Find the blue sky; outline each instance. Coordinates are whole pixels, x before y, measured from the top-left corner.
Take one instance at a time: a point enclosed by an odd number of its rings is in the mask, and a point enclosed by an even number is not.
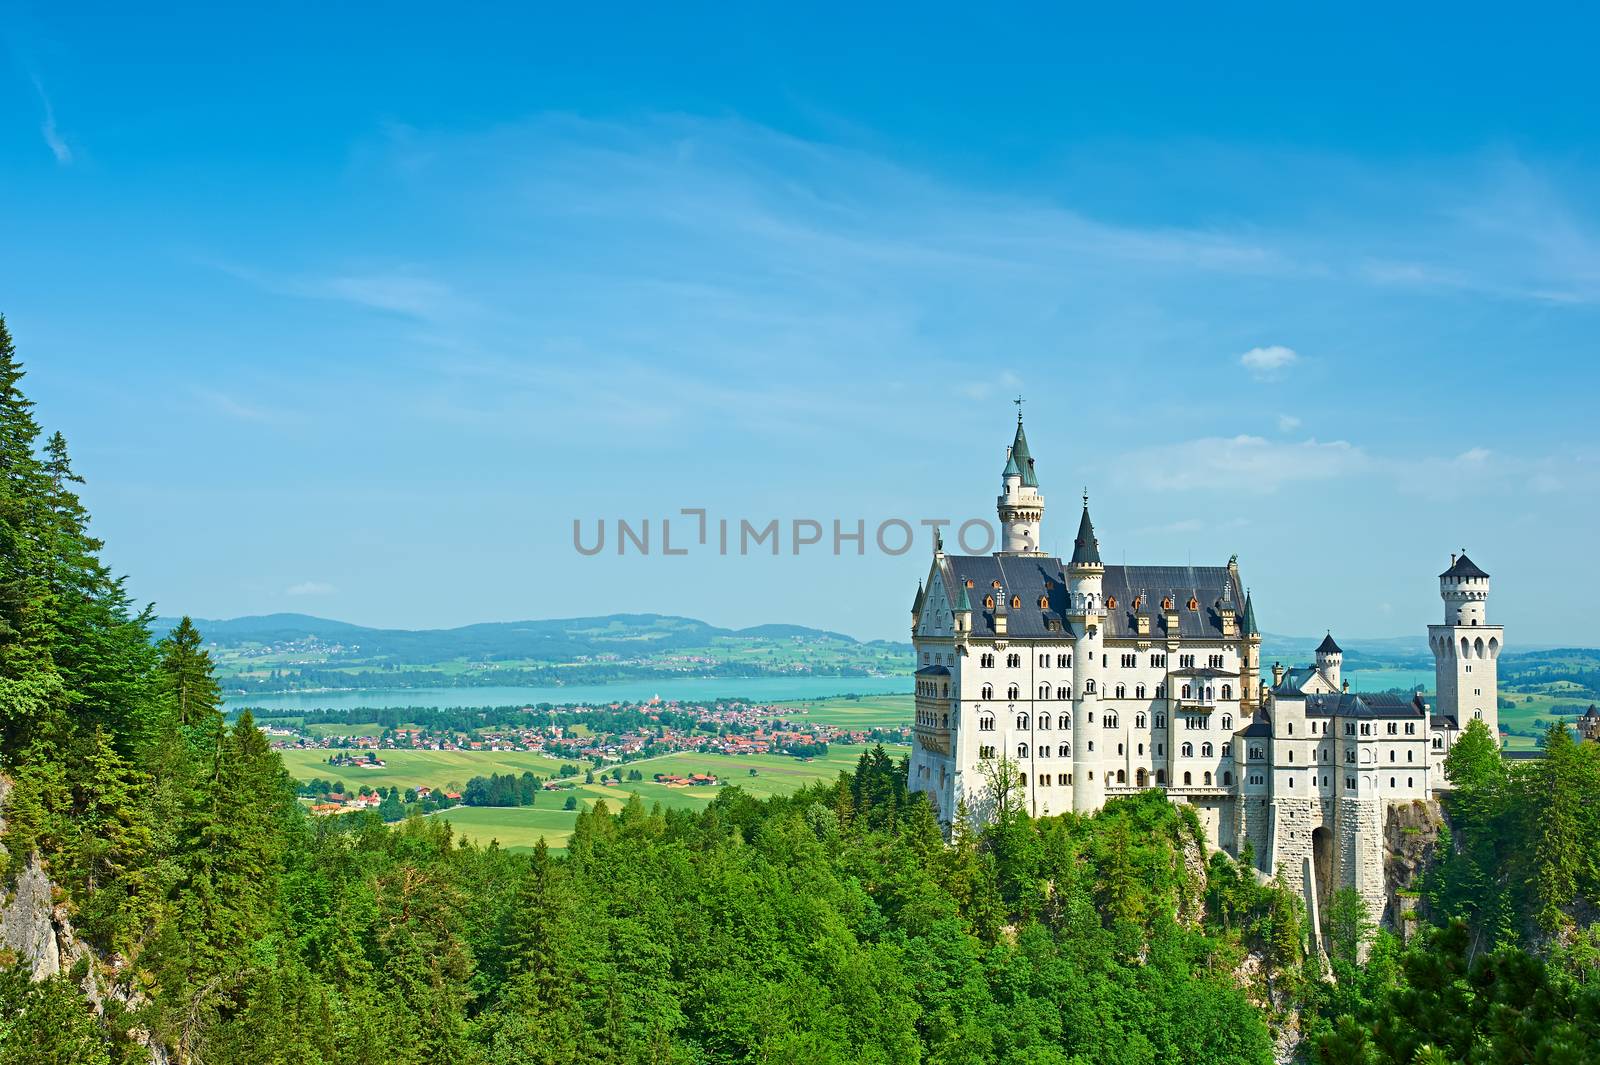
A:
[[[1270,632],[1414,635],[1439,612],[1434,577],[1462,545],[1496,578],[1491,614],[1518,644],[1590,642],[1587,600],[1600,580],[1596,341],[1600,315],[1600,114],[1584,16],[1525,12],[1515,22],[1350,9],[1336,22],[1257,9],[1111,23],[1102,15],[1019,10],[980,20],[968,9],[615,9],[596,14],[280,5],[243,14],[203,6],[156,15],[40,5],[7,10],[0,66],[0,298],[46,424],[69,434],[110,559],[160,610],[214,617],[290,609],[393,627],[631,611],[679,612],[730,626],[783,620],[899,639],[928,540],[903,557],[764,556],[582,557],[572,547],[573,520],[662,518],[696,505],[737,521],[990,516],[1019,391],[1046,498],[1046,546],[1069,544],[1086,485],[1108,561],[1219,563],[1236,552]]]

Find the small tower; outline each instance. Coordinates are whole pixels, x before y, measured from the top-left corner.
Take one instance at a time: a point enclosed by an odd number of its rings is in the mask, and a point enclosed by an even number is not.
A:
[[[1335,689],[1340,689],[1341,683],[1342,651],[1329,632],[1315,650],[1315,666]]]
[[[911,625],[914,636],[918,626],[925,601],[925,591],[922,583],[919,579],[917,590],[911,610]]]
[[[1437,714],[1454,719],[1462,729],[1472,719],[1483,719],[1498,744],[1498,713],[1497,660],[1504,644],[1503,626],[1487,624],[1486,606],[1490,588],[1490,575],[1471,561],[1464,551],[1451,557],[1451,566],[1439,576],[1441,597],[1444,607],[1444,624],[1429,626],[1429,641],[1436,660]]]
[[[1240,628],[1242,640],[1241,667],[1241,716],[1251,713],[1260,706],[1260,658],[1261,636],[1256,620],[1251,593],[1247,592]]]
[[[969,635],[971,631],[972,607],[965,583],[958,584],[959,590],[958,599],[953,614],[953,630],[959,636]]]
[[[1074,709],[1072,722],[1073,808],[1076,813],[1092,813],[1104,804],[1103,760],[1093,748],[1096,739],[1104,740],[1103,722],[1095,722],[1101,712],[1102,662],[1105,615],[1102,592],[1103,567],[1085,495],[1083,511],[1068,571],[1068,619],[1074,635],[1073,666]]]
[[[1045,503],[1039,488],[1033,459],[1029,451],[1024,431],[1019,399],[1018,421],[1014,441],[1007,453],[1007,460],[1002,476],[1002,489],[997,501],[997,512],[1002,529],[1001,553],[1011,555],[1042,555],[1041,538],[1042,515]]]

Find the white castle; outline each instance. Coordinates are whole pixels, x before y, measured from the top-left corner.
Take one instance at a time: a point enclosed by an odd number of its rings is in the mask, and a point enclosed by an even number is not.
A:
[[[1040,550],[1044,503],[1020,416],[1007,456],[998,504],[1003,550],[989,556],[948,555],[940,542],[914,603],[912,631],[917,667],[910,787],[927,794],[947,828],[962,810],[980,817],[1001,766],[1021,777],[1025,806],[1036,815],[1095,812],[1108,797],[1154,787],[1195,808],[1212,844],[1240,857],[1248,844],[1258,868],[1304,893],[1313,914],[1334,888],[1355,887],[1376,918],[1384,906],[1384,828],[1389,807],[1424,799],[1446,787],[1442,762],[1467,719],[1481,718],[1498,737],[1496,669],[1504,632],[1484,618],[1490,577],[1461,553],[1440,577],[1444,622],[1428,627],[1437,673],[1435,705],[1416,695],[1354,693],[1341,676],[1342,652],[1330,634],[1316,650],[1314,665],[1261,673],[1259,627],[1235,559],[1222,566],[1104,565],[1085,500],[1072,556],[1066,563]]]

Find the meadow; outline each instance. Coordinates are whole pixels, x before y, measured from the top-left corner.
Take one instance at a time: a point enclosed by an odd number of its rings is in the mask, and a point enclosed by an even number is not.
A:
[[[387,750],[375,752],[387,764],[380,768],[372,768],[330,765],[327,759],[340,752],[364,757],[364,751],[337,752],[319,749],[287,749],[279,752],[292,777],[302,781],[318,778],[343,781],[350,790],[358,789],[361,785],[408,788],[425,785],[438,789],[459,790],[471,777],[496,773],[520,773],[528,771],[545,778],[554,776],[563,764],[580,764],[531,752],[492,752],[409,750]]]

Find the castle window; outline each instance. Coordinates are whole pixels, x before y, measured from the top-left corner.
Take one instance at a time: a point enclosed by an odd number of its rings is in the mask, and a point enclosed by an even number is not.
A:
[[[985,609],[993,609],[995,604],[994,596],[989,595],[984,598]]]
[[[1407,759],[1408,763],[1414,762],[1414,751],[1408,749],[1407,754]]]
[[[1057,655],[1057,668],[1069,668],[1071,665],[1071,659],[1070,654]]]
[[[1137,746],[1137,751],[1138,755],[1142,756],[1145,752],[1144,744],[1140,742]]]
[[[1137,713],[1135,720],[1135,727],[1141,729],[1146,728],[1147,720],[1145,713]]]
[[[1009,654],[1007,657],[1007,668],[1021,668],[1021,658],[1020,654]]]
[[[1220,669],[1224,668],[1224,656],[1220,654],[1214,654],[1209,656],[1208,663],[1211,668]]]
[[[1155,781],[1157,785],[1165,785],[1166,782],[1164,769],[1157,769],[1155,773]]]
[[[1230,771],[1224,771],[1222,774],[1222,784],[1225,786],[1231,786],[1233,783],[1233,778]]]
[[[1181,694],[1181,698],[1187,700],[1192,697],[1192,687],[1188,683],[1182,686]]]
[[[1120,699],[1125,697],[1126,690],[1124,685],[1118,684],[1115,689],[1115,697]]]
[[[1210,786],[1212,783],[1212,774],[1208,771],[1203,774],[1203,782],[1205,786]]]
[[[1117,603],[1115,596],[1107,596],[1106,605],[1108,609],[1116,609]]]
[[[1071,719],[1070,714],[1062,714],[1060,717],[1060,727],[1063,729],[1071,729]]]
[[[984,700],[991,700],[993,697],[993,689],[992,685],[986,684],[981,687],[981,698]]]
[[[1066,758],[1071,756],[1071,748],[1070,743],[1061,743],[1058,747],[1057,753],[1059,757]]]
[[[1208,742],[1202,744],[1201,749],[1201,757],[1206,758],[1212,758],[1214,751],[1212,744]]]
[[[1038,692],[1038,698],[1042,700],[1048,700],[1050,697],[1050,687],[1048,683],[1043,683],[1039,685]]]
[[[1017,755],[1019,759],[1026,760],[1028,757],[1029,749],[1028,745],[1024,743],[1025,744],[1019,744],[1017,750]]]
[[[995,747],[991,746],[980,746],[979,754],[980,759],[991,760],[995,758]]]
[[[1172,596],[1168,595],[1163,598],[1162,605],[1163,610],[1168,611],[1173,610],[1174,602]]]
[[[1018,714],[1016,718],[1016,728],[1019,730],[1027,730],[1029,727],[1029,718],[1027,714]]]
[[[1051,727],[1051,719],[1049,714],[1040,714],[1037,720],[1037,728],[1041,730],[1049,730]]]
[[[1065,700],[1070,698],[1070,686],[1059,686],[1056,690],[1056,699]]]
[[[1050,750],[1047,745],[1040,745],[1037,749],[1036,753],[1038,758],[1049,758]]]
[[[1397,761],[1397,753],[1393,750],[1389,750],[1391,763]]]
[[[1089,753],[1093,753],[1095,749],[1094,742],[1091,740],[1087,742],[1087,748]]]
[[[1103,727],[1107,729],[1113,729],[1117,727],[1118,721],[1116,713],[1109,713],[1104,716],[1103,723]]]
[[[1227,714],[1223,714],[1221,718],[1221,728],[1224,730],[1231,731],[1233,727],[1233,721],[1231,715]]]
[[[1116,783],[1121,784],[1125,784],[1126,782],[1125,770],[1120,769],[1116,771]]]
[[[1135,685],[1135,698],[1142,699],[1146,698],[1146,688],[1144,684]]]
[[[1397,782],[1395,777],[1391,777],[1390,780],[1389,785],[1391,789],[1395,788],[1397,786]]]
[[[1021,606],[1021,600],[1020,596],[1016,596],[1014,595],[1011,600],[1010,606],[1014,609],[1019,609]]]
[[[1166,720],[1164,714],[1159,713],[1155,715],[1155,720],[1154,727],[1157,729],[1162,729],[1166,727]]]
[[[1186,742],[1181,745],[1181,756],[1187,758],[1193,756],[1193,747],[1192,743]]]
[[[1230,684],[1224,684],[1222,687],[1222,700],[1232,700],[1232,688]]]
[[[964,581],[966,588],[970,589],[974,588],[974,581],[969,578]]]
[[[1441,736],[1434,736],[1432,739],[1432,748],[1436,750],[1443,749],[1443,741]]]
[[[993,715],[982,715],[979,720],[979,727],[980,731],[993,731],[995,726]]]
[[[1192,612],[1197,612],[1199,604],[1197,599],[1192,596],[1188,602],[1188,609]]]
[[[997,579],[992,581],[991,587],[997,590],[1002,587],[1001,581]]]
[[[1070,784],[1070,774],[1057,774],[1057,786],[1065,786]]]
[[[1015,701],[1020,697],[1020,690],[1018,686],[1013,684],[1008,687],[1007,699]]]
[[[1157,684],[1155,691],[1155,698],[1159,699],[1163,699],[1166,697],[1164,684]],[[1158,715],[1158,723],[1160,719]]]
[[[1085,682],[1085,690],[1086,694],[1094,694],[1096,690],[1096,683],[1094,679],[1090,679]]]
[[[1414,778],[1408,776],[1407,781],[1407,787],[1410,788],[1414,786],[1413,783]]]
[[[1041,609],[1047,609],[1049,605],[1048,596],[1045,595],[1041,595],[1038,600],[1038,604]]]
[[[992,654],[982,654],[980,657],[980,667],[985,668],[993,668],[995,664],[995,656]]]
[[[1038,783],[1042,786],[1049,786],[1050,782],[1050,774],[1039,774]]]
[[[1183,782],[1185,786],[1191,785],[1192,781],[1192,775],[1190,772],[1186,771],[1183,776]]]

